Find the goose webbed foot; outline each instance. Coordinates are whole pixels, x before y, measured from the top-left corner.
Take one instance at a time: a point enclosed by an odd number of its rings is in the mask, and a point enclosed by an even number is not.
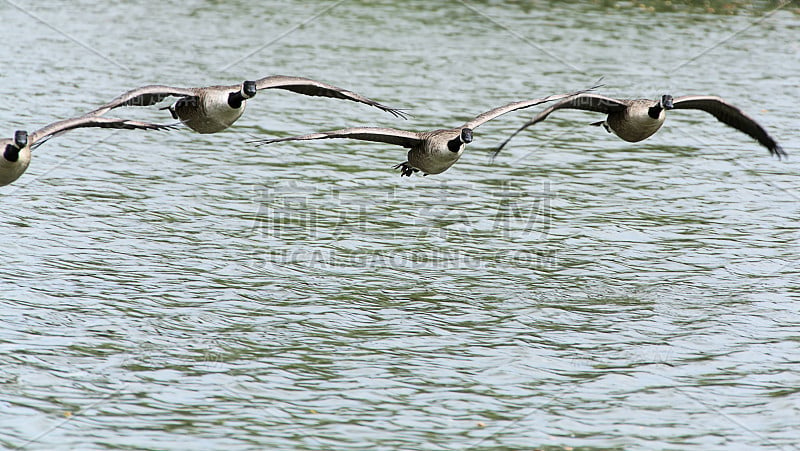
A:
[[[179,118],[174,108],[174,105],[163,107],[158,109],[163,110],[168,110],[170,113],[173,119],[178,120]]]
[[[788,158],[788,154],[785,152],[781,146],[776,144],[773,148],[769,148],[769,150],[770,154],[776,156],[779,160],[783,159]]]
[[[173,119],[177,120],[179,119],[178,115],[175,110],[173,106],[170,106],[168,109]]]
[[[406,176],[410,177],[413,173],[418,172],[419,172],[419,170],[410,166],[407,161],[394,166],[393,169],[401,169],[401,177]],[[426,175],[428,174],[423,174]]]
[[[599,121],[590,124],[588,125],[595,126],[601,126],[609,133],[611,133],[612,132],[609,126],[606,121]]]

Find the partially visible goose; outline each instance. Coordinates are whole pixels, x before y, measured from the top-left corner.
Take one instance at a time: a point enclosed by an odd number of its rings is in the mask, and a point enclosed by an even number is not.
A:
[[[595,94],[582,94],[555,104],[544,110],[517,130],[496,149],[495,155],[515,136],[523,130],[547,118],[553,111],[566,108],[592,111],[607,114],[606,120],[593,123],[591,125],[602,125],[608,132],[612,132],[622,139],[629,142],[639,142],[653,135],[664,124],[667,109],[691,109],[702,110],[712,115],[721,122],[746,134],[768,149],[771,155],[775,155],[779,158],[788,156],[781,147],[766,131],[763,127],[737,107],[716,96],[685,96],[674,98],[669,95],[664,95],[657,101],[644,99],[626,100],[615,99]]]
[[[310,96],[328,97],[348,100],[372,106],[390,113],[396,117],[407,117],[402,110],[389,107],[350,91],[331,85],[306,78],[283,76],[270,76],[254,81],[244,81],[241,85],[215,86],[192,88],[182,88],[159,85],[150,85],[129,91],[88,114],[101,115],[114,108],[125,106],[151,106],[170,96],[179,98],[175,103],[167,108],[175,119],[179,119],[190,128],[200,133],[213,133],[221,131],[232,125],[244,112],[247,100],[255,96],[258,90],[269,89],[283,89]]]
[[[52,123],[30,134],[23,130],[16,130],[13,139],[0,139],[0,150],[2,154],[0,161],[0,186],[8,185],[18,179],[26,170],[31,160],[31,150],[36,148],[52,137],[70,130],[78,128],[93,127],[123,129],[132,129],[155,130],[174,128],[175,124],[166,125],[135,121],[86,115],[81,117],[64,120]]]
[[[482,124],[509,112],[576,95],[586,91],[579,91],[575,93],[549,96],[544,98],[515,102],[487,111],[458,127],[447,129],[441,129],[425,132],[414,132],[389,128],[365,127],[343,129],[334,131],[282,138],[249,141],[260,145],[288,141],[344,138],[387,143],[409,148],[408,160],[395,166],[394,169],[401,169],[401,176],[409,176],[413,173],[420,171],[425,175],[442,173],[454,164],[462,154],[467,144],[473,141],[473,130]]]

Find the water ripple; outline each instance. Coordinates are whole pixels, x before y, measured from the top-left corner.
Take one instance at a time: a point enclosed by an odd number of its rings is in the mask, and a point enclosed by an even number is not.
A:
[[[515,112],[482,126],[458,164],[440,176],[401,178],[390,168],[405,158],[405,150],[387,145],[340,140],[253,147],[242,140],[361,125],[425,130],[452,126],[504,102],[581,89],[605,74],[603,94],[626,98],[710,93],[730,99],[767,125],[791,154],[797,150],[793,12],[783,10],[753,25],[754,15],[714,16],[691,10],[666,12],[561,3],[469,2],[488,17],[466,7],[422,2],[344,2],[240,62],[239,58],[330,5],[313,2],[253,6],[233,1],[188,3],[177,17],[170,2],[69,8],[43,3],[36,15],[93,47],[116,65],[7,5],[4,37],[2,88],[14,105],[0,112],[7,133],[76,114],[141,84],[207,85],[278,73],[304,75],[347,87],[388,104],[409,108],[412,118],[402,122],[363,105],[280,92],[261,92],[234,127],[215,135],[77,130],[39,147],[25,176],[3,189],[0,318],[1,447],[31,449],[211,449],[687,449],[794,448],[798,442],[798,355],[796,162],[771,159],[756,144],[698,112],[673,112],[659,134],[642,143],[628,144],[589,124],[597,114],[562,111],[520,135],[490,164],[488,152],[536,111]],[[742,28],[745,32],[671,74],[668,70]],[[119,114],[142,120],[168,121],[164,111],[127,109]]]

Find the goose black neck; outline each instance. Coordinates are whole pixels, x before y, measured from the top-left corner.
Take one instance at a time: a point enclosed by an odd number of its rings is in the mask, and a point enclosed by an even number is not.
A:
[[[239,109],[242,105],[243,101],[247,99],[240,91],[238,92],[230,93],[228,97],[228,104],[231,108],[235,109]]]
[[[18,161],[20,149],[15,146],[11,144],[7,144],[5,148],[3,153],[3,157],[8,161],[13,163]]]
[[[648,109],[648,116],[654,119],[658,119],[660,115],[660,114],[664,109],[661,104],[662,103],[658,103]]]
[[[450,151],[456,153],[460,150],[462,143],[460,136],[459,136],[447,142],[447,146]]]

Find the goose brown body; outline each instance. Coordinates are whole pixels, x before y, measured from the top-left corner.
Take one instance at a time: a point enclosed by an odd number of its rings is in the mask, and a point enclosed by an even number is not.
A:
[[[462,129],[458,129],[436,130],[420,134],[420,142],[409,150],[407,154],[408,165],[421,171],[425,174],[438,174],[443,172],[455,164],[464,152],[466,142],[462,142],[458,147],[458,150],[454,152],[448,148],[448,143],[461,139]]]
[[[31,150],[29,145],[25,145],[20,148],[15,144],[13,139],[2,139],[0,142],[0,152],[2,152],[2,156],[0,156],[0,186],[8,185],[18,179],[27,169],[31,160]]]
[[[240,101],[238,107],[232,107],[228,101],[229,96],[239,91],[235,90],[231,91],[222,86],[195,89],[197,95],[181,98],[171,107],[176,117],[188,127],[197,132],[203,134],[215,133],[224,130],[232,125],[241,117],[245,110],[247,102],[246,98]]]
[[[651,117],[648,113],[650,109],[659,103],[651,100],[638,99],[636,100],[622,100],[628,105],[624,110],[609,113],[605,122],[610,129],[619,137],[624,140],[630,142],[639,142],[655,134],[662,126],[666,118],[666,109],[661,109],[656,118]]]

